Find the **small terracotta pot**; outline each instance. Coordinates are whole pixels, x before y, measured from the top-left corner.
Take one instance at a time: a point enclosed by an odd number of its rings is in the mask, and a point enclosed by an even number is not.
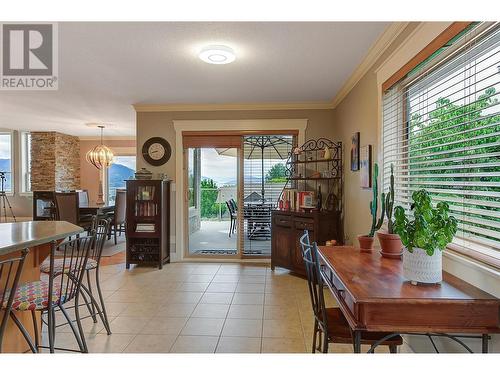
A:
[[[366,235],[359,235],[358,238],[359,243],[360,247],[360,250],[364,252],[370,252],[374,249],[373,248],[374,237],[370,237]]]
[[[377,234],[381,249],[381,253],[383,257],[392,258],[400,258],[403,250],[403,246],[399,235],[395,234],[390,234],[384,231],[378,231]]]

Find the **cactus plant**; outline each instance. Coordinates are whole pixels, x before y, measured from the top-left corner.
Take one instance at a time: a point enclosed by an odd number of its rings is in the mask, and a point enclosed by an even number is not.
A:
[[[374,237],[375,232],[382,226],[383,221],[385,213],[385,205],[386,201],[385,197],[385,193],[381,193],[381,213],[380,217],[377,222],[378,210],[378,164],[374,163],[373,179],[372,188],[373,194],[373,198],[370,204],[370,210],[372,217],[372,224],[370,232],[367,237]]]
[[[391,171],[390,182],[389,191],[386,195],[385,200],[386,200],[385,207],[385,211],[388,222],[388,233],[390,234],[394,234],[393,224],[394,224],[392,216],[393,214],[394,200],[395,196],[394,189],[394,183],[393,164],[391,164]]]

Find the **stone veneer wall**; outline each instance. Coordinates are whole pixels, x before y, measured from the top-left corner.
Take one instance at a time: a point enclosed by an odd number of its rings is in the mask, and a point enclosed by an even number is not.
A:
[[[80,189],[80,142],[78,137],[71,136],[59,133],[56,133],[55,140],[55,158],[56,162],[55,177],[56,190],[71,190]]]
[[[55,132],[31,132],[31,185],[33,191],[40,190],[72,190],[80,188],[80,146],[78,137]]]

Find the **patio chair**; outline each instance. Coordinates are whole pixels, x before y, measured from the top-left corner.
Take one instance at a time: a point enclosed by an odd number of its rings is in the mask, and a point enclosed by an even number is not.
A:
[[[228,235],[231,237],[231,234],[235,233],[236,229],[237,221],[237,217],[236,204],[231,202],[231,200],[227,200],[226,203],[230,217],[230,227]]]

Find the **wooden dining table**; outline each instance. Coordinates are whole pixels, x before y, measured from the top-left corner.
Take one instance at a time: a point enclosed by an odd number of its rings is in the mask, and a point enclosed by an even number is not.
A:
[[[103,205],[89,204],[85,204],[81,203],[79,207],[79,214],[82,215],[90,215],[101,216],[114,212],[114,205]]]
[[[499,299],[448,273],[443,271],[443,281],[438,284],[425,284],[413,285],[403,277],[402,260],[385,258],[375,251],[366,253],[350,246],[320,246],[319,253],[321,275],[341,309],[353,332],[355,352],[359,353],[361,349],[361,335],[364,331],[395,333],[422,334],[432,333],[446,335],[469,335],[473,334],[482,339],[482,351],[487,354],[489,334],[500,333],[500,299]]]

